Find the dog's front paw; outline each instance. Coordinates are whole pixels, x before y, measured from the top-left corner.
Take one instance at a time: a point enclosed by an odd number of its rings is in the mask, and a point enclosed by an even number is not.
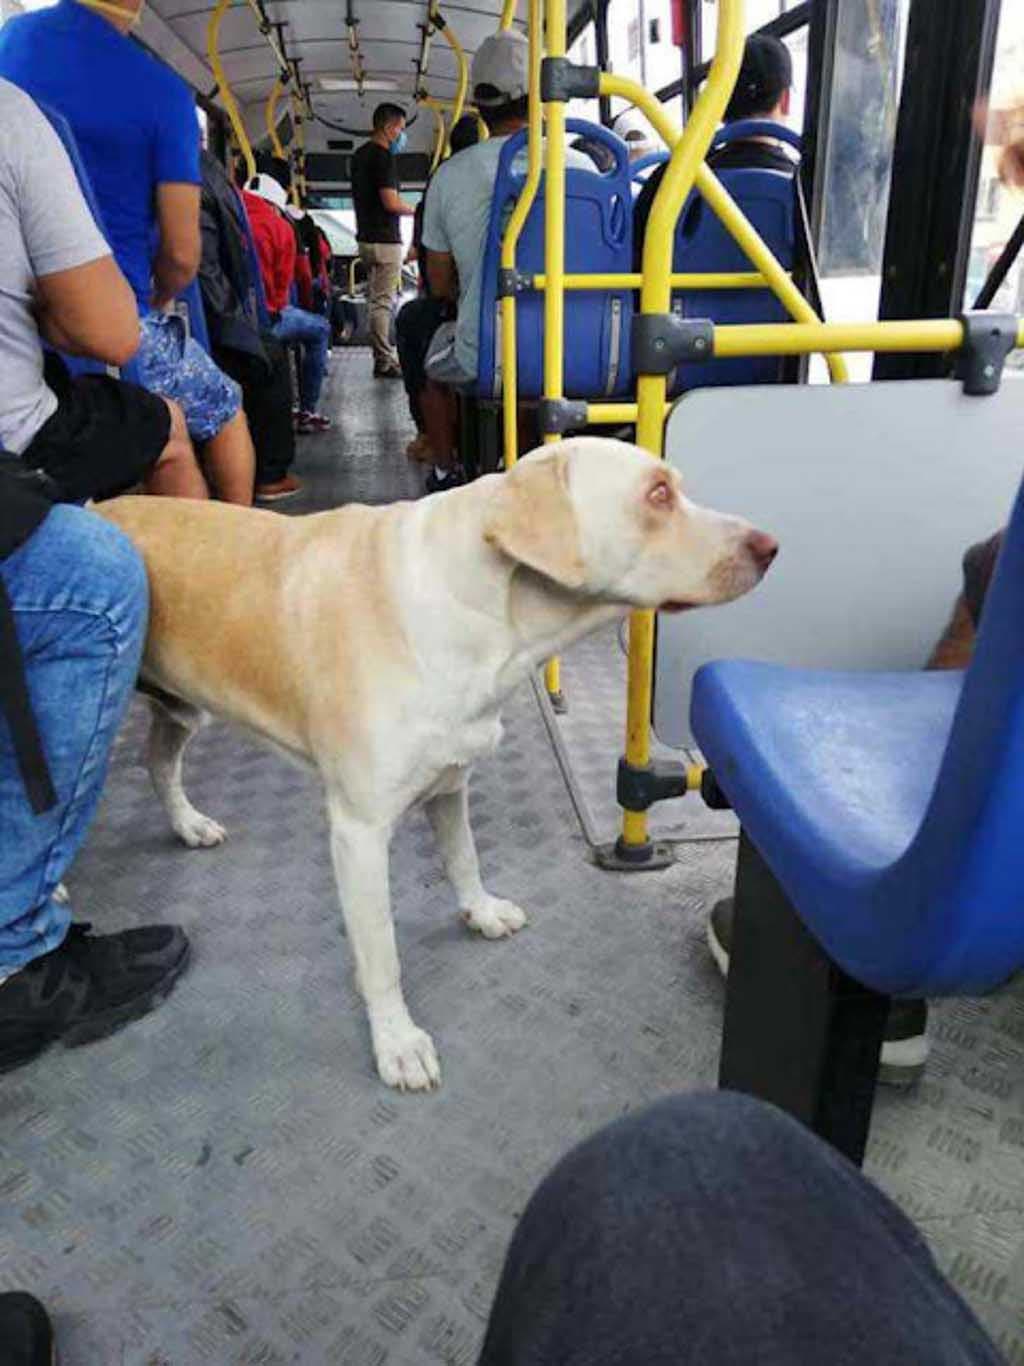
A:
[[[479,932],[486,938],[495,939],[510,936],[523,928],[527,923],[527,916],[519,907],[509,901],[489,896],[482,905],[463,911],[463,920],[470,929]]]
[[[224,843],[227,831],[218,823],[192,808],[187,812],[181,813],[174,822],[174,830],[183,843],[190,848],[213,847]]]
[[[371,1024],[376,1061],[380,1077],[388,1085],[402,1091],[419,1091],[430,1090],[440,1085],[441,1075],[438,1057],[431,1037],[409,1021],[403,1024]]]

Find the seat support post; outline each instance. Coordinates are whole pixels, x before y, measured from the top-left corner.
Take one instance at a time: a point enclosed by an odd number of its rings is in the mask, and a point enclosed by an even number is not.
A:
[[[765,861],[745,833],[741,833],[736,877],[734,921],[718,1086],[745,1092],[775,1104],[797,1118],[860,1166],[865,1152],[889,999],[856,982],[832,962],[801,922]]]

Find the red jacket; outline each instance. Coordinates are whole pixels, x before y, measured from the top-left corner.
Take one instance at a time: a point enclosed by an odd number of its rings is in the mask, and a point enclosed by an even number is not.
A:
[[[295,235],[291,226],[271,203],[248,191],[243,191],[244,204],[248,215],[259,260],[267,306],[272,314],[280,313],[290,302],[290,289],[295,275],[296,255]]]

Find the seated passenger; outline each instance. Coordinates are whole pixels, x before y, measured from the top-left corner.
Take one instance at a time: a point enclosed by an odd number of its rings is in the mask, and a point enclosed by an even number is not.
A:
[[[0,447],[44,471],[71,502],[111,496],[141,482],[148,492],[201,499],[209,496],[177,406],[136,386],[99,374],[72,379],[56,354],[44,359],[43,339],[69,353],[87,355],[115,366],[127,360],[137,347],[139,324],[130,287],[119,271],[81,193],[72,164],[50,123],[24,92],[0,78]]]
[[[396,318],[396,343],[411,415],[417,429],[417,436],[407,445],[406,454],[413,459],[435,464],[425,428],[420,399],[426,380],[424,365],[431,338],[442,322],[455,318],[455,308],[451,300],[434,298],[431,294],[427,277],[427,260],[430,254],[421,242],[424,207],[431,183],[429,179],[420,201],[417,205],[410,256],[418,262],[421,294],[403,304]],[[474,115],[465,115],[454,124],[450,132],[449,141],[452,157],[477,144],[479,137],[478,121]]]
[[[251,180],[243,196],[257,251],[273,336],[283,344],[300,343],[303,357],[299,368],[299,408],[296,428],[302,435],[326,431],[332,424],[318,409],[326,369],[331,330],[327,318],[293,306],[289,301],[296,274],[297,245],[294,227],[285,214],[287,195],[281,184],[269,173],[260,173]]]
[[[141,341],[135,359],[141,385],[180,404],[193,442],[204,444],[203,460],[216,494],[227,501],[250,505],[253,491],[253,451],[237,385],[219,371],[205,351],[186,334],[184,322],[162,311],[194,278],[199,262],[199,129],[194,100],[183,80],[126,36],[138,19],[142,0],[108,4],[97,14],[76,0],[61,0],[56,6],[13,17],[0,28],[0,74],[64,116],[74,133],[116,260],[135,292],[141,323]]]
[[[144,564],[125,534],[89,510],[72,506],[52,507],[20,460],[0,457],[0,727],[0,1074],[21,1067],[61,1038],[70,1048],[108,1035],[158,1006],[188,963],[189,944],[180,928],[147,924],[105,935],[91,935],[89,923],[74,923],[61,880],[86,836],[102,789],[110,750],[134,687],[146,633],[148,597]],[[0,1359],[7,1360],[7,1338],[0,1336]],[[10,125],[0,118],[0,139]]]
[[[755,119],[781,123],[789,113],[792,81],[792,59],[788,49],[780,39],[766,34],[752,34],[746,41],[743,60],[735,88],[725,111],[725,124]],[[707,164],[714,170],[739,169],[762,169],[778,171],[794,177],[798,165],[787,145],[766,136],[739,140],[710,153]],[[654,198],[665,172],[665,166],[659,166],[647,177],[634,209],[636,269],[640,270],[646,228]]]
[[[425,365],[428,381],[421,394],[421,406],[434,467],[428,479],[428,490],[439,491],[462,482],[456,459],[456,390],[474,385],[477,375],[481,279],[487,230],[500,155],[506,139],[527,126],[528,48],[526,37],[513,29],[490,35],[475,53],[472,65],[473,98],[491,137],[442,164],[433,178],[424,211],[422,244],[428,251],[426,275],[431,295],[458,304],[457,320],[442,322],[432,337]],[[567,147],[566,165],[593,171],[593,163],[581,153]],[[520,163],[525,166],[525,148]]]
[[[245,211],[241,198],[218,159],[204,149],[201,156],[202,184],[201,213],[202,245],[200,284],[214,359],[220,368],[241,386],[243,403],[254,441],[256,464],[255,498],[261,501],[273,501],[299,493],[303,485],[288,472],[296,454],[292,415],[291,368],[286,348],[271,335],[269,319],[261,310],[262,286],[250,258]]]

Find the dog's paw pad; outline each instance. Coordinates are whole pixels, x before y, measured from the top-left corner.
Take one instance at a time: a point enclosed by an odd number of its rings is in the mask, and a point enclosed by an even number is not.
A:
[[[379,1075],[386,1084],[402,1091],[422,1091],[434,1089],[440,1085],[441,1075],[439,1062],[433,1042],[427,1033],[412,1025],[403,1031],[382,1029],[375,1040],[375,1052]]]
[[[213,847],[222,844],[226,838],[226,830],[217,822],[196,811],[178,821],[175,826],[175,832],[185,845],[191,848]]]
[[[521,930],[527,923],[527,917],[520,907],[509,901],[490,897],[485,906],[463,912],[463,919],[469,928],[490,939],[496,939],[509,936]]]

